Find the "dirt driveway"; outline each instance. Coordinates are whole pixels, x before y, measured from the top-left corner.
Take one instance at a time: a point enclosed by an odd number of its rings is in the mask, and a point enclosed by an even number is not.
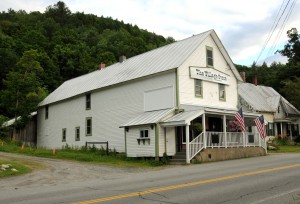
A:
[[[109,180],[113,179],[117,179],[122,177],[126,174],[132,174],[137,173],[143,171],[144,173],[146,169],[132,168],[127,168],[113,167],[101,165],[85,163],[73,161],[69,161],[35,157],[0,152],[0,160],[6,160],[13,159],[17,161],[24,160],[29,162],[33,162],[38,164],[39,168],[28,174],[12,177],[8,177],[0,179],[0,190],[9,189],[19,189],[31,187],[54,186],[60,184],[66,184],[74,182],[87,181],[97,179]],[[154,171],[151,168],[146,170],[147,171]]]

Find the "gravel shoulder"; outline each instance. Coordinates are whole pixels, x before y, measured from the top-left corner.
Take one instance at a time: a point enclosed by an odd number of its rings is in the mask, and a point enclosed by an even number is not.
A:
[[[66,184],[74,182],[87,181],[91,181],[97,179],[104,180],[121,178],[125,174],[133,174],[141,172],[150,171],[154,171],[162,168],[151,168],[147,169],[143,168],[115,167],[108,166],[88,163],[84,163],[75,161],[70,161],[55,159],[44,158],[27,156],[23,155],[0,152],[0,160],[6,160],[13,159],[17,161],[22,160],[24,164],[33,162],[36,167],[31,173],[23,175],[12,177],[6,177],[0,179],[0,190],[11,189],[16,189],[32,187],[53,186],[61,184]]]

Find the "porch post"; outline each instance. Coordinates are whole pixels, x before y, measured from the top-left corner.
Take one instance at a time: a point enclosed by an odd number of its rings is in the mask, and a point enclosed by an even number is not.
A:
[[[203,133],[203,137],[204,149],[206,149],[207,145],[206,130],[205,115],[205,113],[203,113],[202,118],[202,123]]]
[[[225,148],[227,148],[227,139],[226,124],[226,115],[223,115],[223,130],[224,136]]]
[[[189,153],[190,152],[189,147],[189,142],[190,144],[189,139],[189,124],[187,124],[186,127],[186,161],[189,165],[190,162]]]
[[[280,123],[281,133],[281,138],[283,134],[282,122]]]
[[[292,132],[291,125],[291,124],[287,124],[289,125],[290,134],[290,138],[292,142],[293,140]]]

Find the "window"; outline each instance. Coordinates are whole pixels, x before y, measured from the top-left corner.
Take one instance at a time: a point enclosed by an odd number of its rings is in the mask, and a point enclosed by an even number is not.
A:
[[[66,128],[63,128],[62,131],[62,142],[66,142]]]
[[[75,130],[75,141],[80,141],[80,127],[76,127]]]
[[[49,106],[47,104],[45,107],[45,119],[48,119],[49,113]]]
[[[149,137],[148,133],[148,129],[143,129],[145,130],[140,130],[140,138],[148,138]]]
[[[198,97],[202,97],[203,96],[202,93],[203,95],[202,80],[198,79],[195,79],[195,96]]]
[[[207,63],[207,67],[213,67],[214,66],[213,63],[213,48],[211,47],[206,47],[206,55]]]
[[[92,134],[92,118],[86,118],[86,136],[91,136]]]
[[[91,108],[91,94],[89,93],[90,94],[86,94],[86,110],[90,110]]]
[[[219,100],[221,100],[225,101],[226,100],[226,96],[225,85],[223,84],[219,84]]]

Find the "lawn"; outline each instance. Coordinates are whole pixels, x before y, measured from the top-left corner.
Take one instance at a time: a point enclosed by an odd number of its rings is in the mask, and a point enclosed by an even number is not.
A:
[[[114,166],[135,167],[147,167],[160,166],[164,164],[164,162],[156,161],[152,159],[136,158],[128,158],[122,153],[118,153],[112,150],[110,150],[108,155],[106,155],[106,151],[104,149],[100,149],[93,146],[88,148],[82,147],[80,148],[67,146],[61,149],[57,149],[54,153],[53,150],[42,148],[35,148],[26,146],[22,147],[21,145],[14,142],[5,142],[0,144],[0,151],[5,152],[15,153],[33,156],[51,158],[71,160],[89,162]]]
[[[300,153],[300,145],[281,145],[278,150],[268,150],[268,153]]]
[[[11,161],[9,160],[0,160],[0,178],[10,176],[14,176],[23,174],[31,172],[31,169],[20,163]]]

